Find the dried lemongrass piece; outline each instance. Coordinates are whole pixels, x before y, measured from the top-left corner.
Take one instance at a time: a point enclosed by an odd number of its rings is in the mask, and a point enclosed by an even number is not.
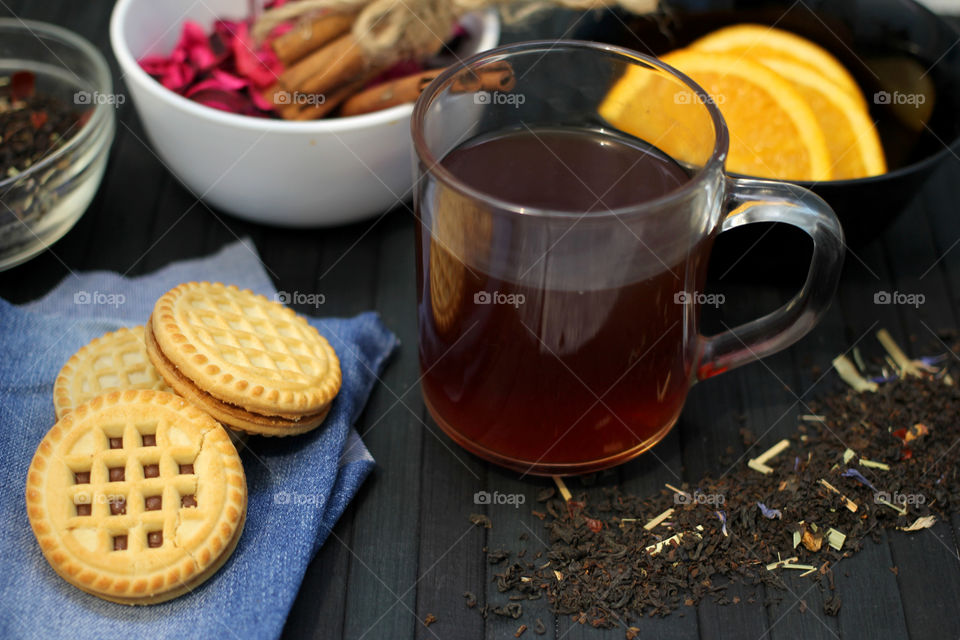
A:
[[[827,489],[840,496],[848,510],[855,513],[858,509],[858,505],[846,496],[823,478],[818,481]]]
[[[861,353],[859,347],[855,346],[852,351],[853,358],[859,372],[862,373],[866,371],[866,365],[864,361]]]
[[[689,502],[692,498],[690,493],[678,488],[674,486],[669,483],[665,483],[666,487],[676,494],[684,497]]]
[[[890,466],[885,463],[874,461],[862,458],[859,459],[859,464],[865,467],[886,471],[890,471]]]
[[[572,498],[572,495],[561,476],[552,476],[553,479],[559,491],[565,502],[570,502]]]
[[[678,546],[685,535],[691,535],[699,539],[703,538],[697,532],[681,532],[654,544],[645,547],[645,551],[651,555],[656,555],[662,551],[665,546],[675,544]]]
[[[766,569],[771,571],[779,568],[794,567],[798,565],[793,565],[799,558],[795,556],[789,558],[783,559],[779,559],[775,562],[766,565]]]
[[[842,532],[833,528],[829,528],[825,534],[825,538],[829,546],[837,551],[841,550],[847,536]]]
[[[647,522],[643,527],[645,531],[650,531],[659,525],[672,516],[674,512],[674,508],[670,508],[665,511],[659,515]]]
[[[845,356],[841,354],[831,362],[834,368],[844,381],[848,384],[855,390],[859,392],[869,391],[876,392],[879,387],[876,383],[863,378],[857,370],[854,364]]]
[[[894,361],[898,369],[905,375],[911,375],[917,377],[921,377],[921,372],[918,366],[905,354],[886,329],[881,329],[876,334],[877,339],[889,354]]]
[[[748,461],[748,466],[752,469],[766,475],[773,472],[773,468],[769,467],[766,463],[767,462],[781,453],[789,447],[790,443],[786,438],[771,447],[765,452],[759,456]]]
[[[877,494],[875,501],[879,504],[885,505],[895,511],[900,515],[906,515],[906,509],[896,505],[888,500],[885,496],[881,494]]]

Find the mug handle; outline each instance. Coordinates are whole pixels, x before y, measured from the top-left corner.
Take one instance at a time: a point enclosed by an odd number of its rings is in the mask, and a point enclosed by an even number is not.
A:
[[[792,184],[762,180],[728,178],[728,212],[720,227],[720,233],[745,225],[761,222],[781,222],[797,227],[809,235],[813,241],[813,255],[805,284],[799,293],[785,305],[770,314],[714,336],[701,337],[703,344],[696,379],[703,380],[772,354],[792,345],[809,332],[827,309],[836,290],[841,272],[845,249],[843,230],[834,212],[823,200],[810,191]]]

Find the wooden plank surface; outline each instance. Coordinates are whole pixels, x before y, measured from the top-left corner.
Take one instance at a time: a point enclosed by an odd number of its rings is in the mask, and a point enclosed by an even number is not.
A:
[[[209,209],[175,180],[149,148],[132,104],[119,107],[120,122],[108,172],[89,212],[61,242],[30,263],[0,275],[0,296],[17,303],[38,297],[72,270],[110,269],[137,275],[178,260],[210,253],[241,236],[251,238],[279,290],[324,295],[322,307],[296,306],[299,312],[344,316],[375,308],[403,341],[357,426],[379,465],[309,568],[283,635],[290,638],[511,638],[521,622],[530,626],[523,638],[623,638],[623,627],[602,631],[552,616],[544,600],[524,602],[523,620],[480,615],[480,606],[505,602],[491,578],[505,566],[488,562],[483,549],[526,549],[528,557],[546,546],[543,523],[530,513],[537,493],[548,481],[517,476],[484,463],[454,445],[428,416],[419,393],[413,267],[413,217],[404,206],[379,219],[332,230],[290,231],[246,223]],[[614,483],[639,494],[660,491],[665,483],[694,482],[705,473],[720,475],[747,453],[738,429],[748,425],[760,437],[759,449],[792,432],[810,400],[836,386],[835,378],[826,374],[831,357],[857,344],[870,353],[880,352],[872,333],[884,326],[912,353],[936,343],[936,333],[956,326],[960,304],[960,218],[956,210],[960,160],[951,157],[892,228],[848,259],[837,301],[818,328],[793,350],[696,386],[675,430],[649,454],[597,478],[590,488],[572,478],[571,489],[595,492]],[[861,553],[836,565],[836,582],[845,602],[837,618],[823,615],[824,593],[792,575],[787,593],[744,585],[730,591],[743,601],[734,607],[706,602],[664,618],[639,620],[640,638],[960,638],[960,564],[957,551],[958,517],[919,534],[881,534],[879,544],[868,542]],[[110,57],[107,30],[111,1],[21,0],[0,4],[0,14],[56,22],[82,33]],[[773,309],[793,293],[789,286],[778,286],[739,268],[710,284],[729,298],[718,320],[731,325]],[[563,34],[580,16],[560,12],[537,20],[527,31],[507,30],[506,39]],[[877,290],[924,294],[925,302],[917,308],[873,304]],[[478,490],[525,496],[522,507],[476,504]],[[494,523],[492,530],[471,526],[471,513],[486,513]],[[464,591],[474,592],[480,603],[473,610],[464,606]],[[536,617],[545,623],[546,635],[535,635],[532,629]],[[423,622],[430,614],[438,620],[428,627]]]

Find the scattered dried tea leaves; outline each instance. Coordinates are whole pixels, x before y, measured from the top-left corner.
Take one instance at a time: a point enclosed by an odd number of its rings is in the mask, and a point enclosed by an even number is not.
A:
[[[915,532],[934,525],[937,516],[957,509],[960,500],[960,447],[951,446],[960,438],[960,390],[946,370],[932,370],[924,358],[918,375],[896,376],[867,394],[851,390],[831,394],[810,405],[816,420],[801,420],[796,437],[779,441],[749,463],[720,478],[704,477],[693,486],[667,487],[654,496],[632,496],[614,485],[568,499],[542,491],[540,517],[548,544],[540,560],[514,553],[501,561],[506,570],[496,575],[497,590],[507,598],[547,598],[556,615],[569,615],[576,622],[601,627],[624,626],[630,638],[632,620],[665,614],[708,597],[722,604],[730,602],[723,592],[733,583],[784,589],[783,571],[793,571],[814,581],[824,594],[824,613],[836,616],[843,604],[834,582],[834,565],[863,548],[865,538],[878,539],[883,528]],[[511,603],[490,609],[498,615],[522,614],[520,609],[507,610]],[[791,461],[768,464],[789,449]],[[680,500],[678,496],[698,496],[697,500]]]

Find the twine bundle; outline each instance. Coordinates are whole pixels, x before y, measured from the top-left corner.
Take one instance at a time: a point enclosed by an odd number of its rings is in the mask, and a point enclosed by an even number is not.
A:
[[[299,0],[264,13],[255,23],[253,32],[254,38],[262,39],[275,27],[284,22],[293,21],[322,12],[357,14],[352,32],[368,60],[383,61],[393,59],[420,58],[434,54],[464,13],[496,7],[509,15],[511,20],[518,20],[550,6],[581,10],[620,7],[637,15],[656,11],[658,0]]]

